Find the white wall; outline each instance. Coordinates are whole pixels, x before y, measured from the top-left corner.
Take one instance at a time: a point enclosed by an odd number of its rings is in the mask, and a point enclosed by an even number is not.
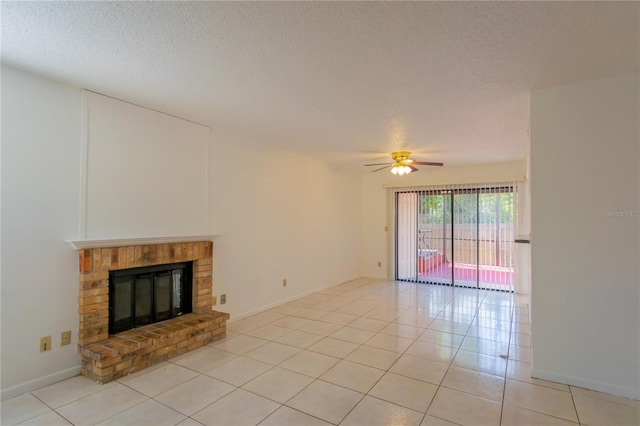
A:
[[[64,240],[77,237],[79,213],[80,175],[81,100],[80,90],[72,88],[8,68],[3,67],[1,76],[2,88],[2,142],[1,272],[1,379],[4,398],[79,372],[80,359],[76,350],[78,321],[77,296],[77,254]],[[53,350],[39,353],[39,338],[48,335],[52,336]],[[73,330],[72,345],[60,347],[60,333],[65,330]]]
[[[382,279],[391,278],[390,265],[393,255],[390,237],[391,233],[385,231],[385,225],[390,230],[393,225],[388,219],[391,215],[387,207],[387,190],[383,186],[418,186],[448,184],[500,182],[523,180],[526,175],[526,160],[512,162],[485,164],[479,165],[435,168],[421,167],[419,172],[415,172],[405,176],[395,176],[386,170],[362,175],[362,244],[361,248],[362,258],[361,263],[363,276]],[[378,262],[382,262],[382,266],[378,268]]]
[[[639,165],[639,75],[635,74],[577,83],[533,92],[531,99],[532,313],[533,376],[640,399],[640,329],[639,220],[637,213],[640,208]],[[622,212],[622,216],[611,216],[612,212]]]
[[[208,180],[209,166],[209,128],[189,121],[91,92],[85,91],[83,95],[86,111],[86,168],[85,172],[87,185],[83,187],[84,210],[81,214],[81,237],[89,239],[200,235],[207,234],[209,194]]]
[[[2,400],[77,374],[80,370],[80,359],[77,353],[77,253],[64,241],[80,239],[81,137],[82,98],[80,90],[3,66],[2,71],[2,188],[1,244],[2,258],[1,307],[1,372]],[[360,175],[336,171],[316,160],[260,146],[259,141],[245,141],[225,135],[216,135],[214,130],[210,153],[210,233],[222,235],[214,242],[214,294],[227,294],[228,304],[216,306],[236,317],[360,276]],[[52,335],[53,350],[39,353],[39,337]],[[59,347],[60,331],[72,330],[72,345]],[[99,228],[91,228],[94,237],[103,235]],[[133,225],[124,218],[123,227],[129,229]],[[287,278],[287,287],[282,287],[282,278]]]
[[[227,294],[227,305],[218,305],[217,309],[231,313],[232,320],[289,299],[360,276],[360,175],[336,171],[313,159],[261,146],[229,136],[214,136],[212,155],[212,183],[213,187],[212,232],[221,235],[214,243],[214,295]],[[282,286],[283,278],[287,278],[287,287]]]
[[[519,271],[519,281],[521,285],[520,293],[527,295],[527,302],[530,306],[531,294],[531,244],[518,244],[517,247],[518,253],[517,253],[520,264]],[[524,185],[524,193],[523,206],[524,210],[521,216],[521,221],[519,233],[521,238],[525,237],[530,240],[531,228],[531,176],[530,145],[529,148],[529,154],[527,157],[527,178]]]

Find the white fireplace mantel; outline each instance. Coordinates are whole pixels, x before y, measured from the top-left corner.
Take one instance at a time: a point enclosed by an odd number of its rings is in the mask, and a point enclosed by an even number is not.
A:
[[[139,245],[149,245],[175,243],[193,242],[200,241],[213,241],[220,235],[191,235],[187,236],[176,236],[154,237],[141,237],[110,239],[103,239],[67,240],[66,242],[70,244],[75,250],[116,247]]]

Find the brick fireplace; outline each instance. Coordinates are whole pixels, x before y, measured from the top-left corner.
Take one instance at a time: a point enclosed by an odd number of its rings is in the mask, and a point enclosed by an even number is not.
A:
[[[153,243],[155,239],[148,239],[140,242],[109,240],[102,242],[73,242],[79,253],[79,291],[78,304],[79,312],[78,349],[82,356],[82,374],[99,383],[106,383],[225,337],[226,333],[226,323],[230,314],[212,311],[212,293],[213,241],[190,241]],[[109,315],[109,272],[124,269],[169,264],[180,262],[193,262],[192,312],[164,321],[147,325],[113,335],[108,335]]]

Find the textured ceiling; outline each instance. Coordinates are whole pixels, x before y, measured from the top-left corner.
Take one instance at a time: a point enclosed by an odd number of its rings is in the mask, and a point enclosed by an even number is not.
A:
[[[349,163],[356,166],[399,148],[415,151],[417,160],[443,161],[448,165],[502,161],[524,158],[527,152],[530,90],[638,70],[639,54],[640,2],[239,2],[2,2],[2,62],[71,84],[212,126],[215,135],[228,133],[310,155],[342,167]]]

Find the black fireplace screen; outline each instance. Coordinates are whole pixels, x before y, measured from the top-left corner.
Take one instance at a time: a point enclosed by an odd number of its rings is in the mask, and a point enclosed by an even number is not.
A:
[[[113,334],[144,325],[169,319],[192,311],[192,262],[169,264],[150,267],[135,268],[110,272],[109,281],[110,285],[109,308],[109,333]]]

